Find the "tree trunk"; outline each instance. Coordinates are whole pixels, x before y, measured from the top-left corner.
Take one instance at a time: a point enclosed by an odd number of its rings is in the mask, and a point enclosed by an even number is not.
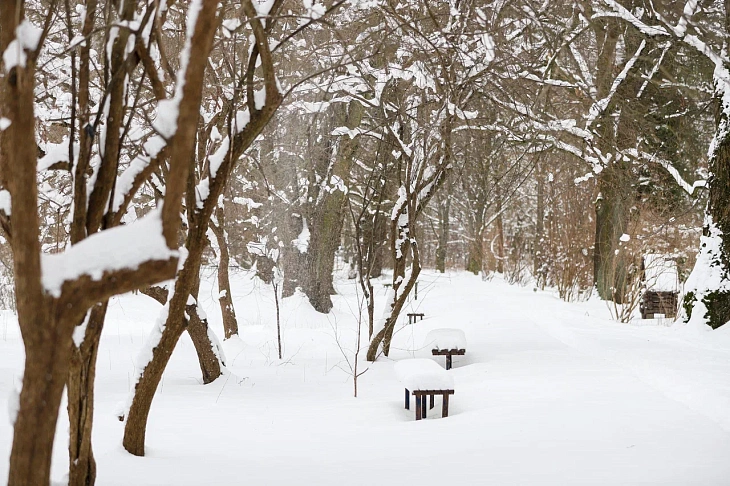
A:
[[[436,250],[436,263],[435,261],[436,270],[441,273],[445,273],[448,247],[450,223],[449,221],[450,213],[451,191],[449,190],[439,202],[438,215],[439,213],[439,223],[438,246]]]
[[[94,384],[99,341],[105,320],[108,300],[94,306],[89,312],[83,339],[79,347],[73,344],[67,386],[68,402],[67,407],[70,425],[69,430],[69,486],[89,486],[95,484],[96,474],[96,465],[93,453],[91,438],[93,421],[94,401]]]
[[[327,154],[328,159],[325,166],[326,188],[321,188],[313,211],[310,231],[311,237],[307,255],[308,272],[303,287],[313,307],[319,312],[326,313],[332,309],[331,295],[335,293],[333,282],[334,258],[339,244],[343,225],[347,186],[355,156],[359,146],[359,137],[350,138],[346,136],[339,136],[333,142],[333,147]],[[359,101],[352,100],[346,105],[339,103],[334,106],[334,128],[345,127],[355,130],[360,124],[365,110]],[[342,187],[328,187],[338,180]]]
[[[367,257],[372,261],[367,263],[371,268],[371,278],[379,278],[382,274],[386,257],[387,227],[387,218],[383,215],[378,215],[373,219],[372,229],[369,231],[364,231],[365,247],[373,247],[373,251]],[[381,211],[380,206],[375,211]]]
[[[225,229],[225,208],[220,204],[216,210],[217,225],[211,223],[211,228],[217,241],[218,251],[218,284],[219,294],[218,299],[221,310],[224,332],[224,340],[239,334],[238,324],[232,299],[229,275],[229,271],[230,257]]]
[[[328,201],[324,203],[325,207],[319,209],[315,219],[312,223],[310,244],[306,256],[308,270],[306,274],[307,278],[302,282],[304,290],[314,309],[322,313],[328,313],[333,306],[331,296],[334,292],[333,281],[334,259],[336,251],[339,245],[340,237],[343,221],[344,198],[335,198],[333,194],[326,197]]]
[[[497,260],[496,269],[497,273],[504,273],[504,262],[505,258],[504,251],[504,236],[503,217],[502,218],[503,207],[502,196],[499,182],[497,183],[495,192],[496,202],[495,201],[497,214],[495,222],[497,235],[496,234],[497,251],[495,255]]]
[[[207,319],[201,319],[197,309],[197,304],[191,304],[186,306],[186,317],[183,325],[187,330],[195,347],[202,375],[202,379],[205,384],[210,383],[219,377],[222,373],[222,365],[221,352],[216,339],[212,334],[208,327]],[[142,293],[154,299],[162,305],[166,305],[169,293],[168,289],[158,286],[150,286],[141,290]],[[192,290],[190,295],[198,295],[199,278]]]
[[[625,266],[621,264],[616,255],[619,239],[627,231],[631,204],[630,169],[624,161],[612,164],[606,168],[597,176],[600,195],[596,202],[596,230],[594,254],[594,282],[600,297],[605,300],[615,300],[619,303],[624,299],[617,290],[621,288],[620,283],[625,277]]]
[[[624,174],[626,163],[611,159],[597,176],[598,189],[599,193],[595,203],[596,221],[596,228],[594,246],[594,284],[600,297],[605,300],[613,300],[616,277],[615,250],[619,239],[628,224],[628,208],[625,203],[625,179]],[[607,19],[602,23],[596,24],[595,31],[601,47],[598,55],[597,64],[596,86],[598,99],[605,98],[609,94],[614,77],[617,45],[620,33],[616,19]],[[596,131],[599,135],[597,141],[599,151],[605,158],[616,152],[615,122],[612,115],[616,108],[612,104],[605,107],[597,118]]]
[[[466,270],[476,275],[483,269],[484,260],[483,237],[483,230],[479,230],[475,235],[473,239],[469,241],[469,245],[467,261]]]
[[[143,456],[145,441],[147,420],[154,395],[163,373],[173,351],[184,329],[183,321],[180,319],[171,321],[168,319],[159,341],[153,350],[153,358],[145,367],[135,388],[133,400],[126,419],[123,441],[124,448],[133,455]],[[176,293],[170,306],[172,312],[173,307],[178,308],[185,305],[181,300],[185,298]]]
[[[37,173],[37,147],[35,137],[34,92],[35,84],[35,53],[28,52],[26,62],[11,68],[0,78],[0,118],[7,118],[11,122],[0,134],[0,183],[10,194],[12,209],[12,231],[8,235],[12,250],[18,322],[22,335],[25,352],[25,368],[14,425],[13,440],[9,463],[8,486],[45,485],[50,484],[50,472],[53,443],[63,389],[66,382],[71,351],[71,336],[76,316],[64,313],[74,309],[57,309],[53,299],[47,295],[41,282],[41,252],[39,231]],[[2,1],[0,5],[0,51],[5,52],[16,37],[16,30],[24,16],[24,1]]]
[[[703,240],[695,267],[686,283],[686,294],[683,305],[688,319],[693,318],[692,314],[704,307],[706,313],[702,316],[694,316],[715,329],[724,325],[730,320],[730,293],[727,289],[727,283],[730,279],[730,135],[727,129],[730,119],[730,109],[725,105],[728,89],[726,78],[730,66],[726,62],[723,70],[717,69],[715,73],[715,109],[716,133],[712,144],[714,148],[709,161],[710,177],[708,182],[709,192]],[[730,10],[726,1],[725,16],[725,45],[730,39]],[[715,277],[707,277],[712,273],[708,267],[719,266],[722,290],[717,288]],[[702,305],[697,309],[698,300]]]
[[[252,26],[257,41],[255,49],[251,51],[249,62],[254,66],[259,60],[266,89],[265,105],[250,114],[249,123],[235,135],[230,134],[232,142],[215,176],[211,176],[208,196],[202,203],[202,208],[198,208],[193,196],[193,204],[187,204],[188,211],[195,212],[186,240],[188,255],[182,268],[178,273],[172,297],[169,303],[166,322],[160,332],[159,341],[152,349],[152,358],[143,369],[137,383],[125,426],[123,445],[127,451],[135,455],[143,456],[147,421],[155,391],[177,342],[184,329],[185,315],[188,299],[198,280],[202,253],[207,240],[206,233],[219,196],[223,193],[235,163],[251,145],[269,121],[281,102],[282,98],[277,87],[274,67],[265,31],[252,2],[243,2],[242,7]],[[217,3],[203,0],[203,6],[198,16],[193,42],[193,46],[198,35],[206,35],[200,42],[208,45],[208,53],[216,29],[209,24],[214,20],[216,24],[221,20],[217,15]],[[198,109],[195,120],[200,115]]]
[[[375,362],[381,343],[384,355],[389,355],[392,337],[398,317],[408,297],[416,282],[421,270],[419,249],[415,239],[412,235],[418,213],[415,202],[407,200],[390,221],[390,252],[394,259],[392,289],[394,296],[389,315],[382,329],[372,337],[367,353],[367,359]],[[407,264],[409,253],[411,257],[411,270],[408,280],[405,280]],[[406,216],[406,221],[402,223],[401,216]],[[421,210],[425,206],[420,206]]]
[[[707,240],[703,242],[697,262],[687,283],[687,294],[683,303],[688,319],[692,317],[699,298],[705,308],[704,321],[715,330],[730,321],[730,291],[713,288],[706,288],[704,281],[697,281],[696,274],[701,278],[710,273],[708,269],[701,266],[716,265],[721,269],[723,282],[730,280],[730,213],[730,136],[724,134],[710,161],[711,176],[709,180],[709,198],[706,211],[707,215],[704,236]]]
[[[393,292],[395,292],[396,298],[392,305],[389,317],[386,320],[382,329],[372,337],[367,353],[367,361],[376,361],[381,343],[382,344],[383,354],[389,356],[390,347],[397,319],[408,297],[416,282],[421,270],[417,244],[410,244],[406,238],[401,248],[403,255],[395,260],[394,271]],[[406,255],[410,252],[413,254],[410,278],[406,281],[402,280],[405,275],[406,261]]]
[[[198,358],[204,384],[211,383],[222,375],[222,368],[225,364],[223,361],[222,353],[214,336],[208,325],[207,319],[201,318],[198,309],[198,304],[186,305],[187,323],[187,330],[194,344]]]
[[[8,486],[43,485],[50,485],[50,471],[54,436],[63,389],[66,383],[71,353],[71,341],[69,329],[74,327],[71,323],[59,323],[48,320],[36,322],[33,325],[45,327],[38,339],[24,339],[26,355],[22,389],[19,399],[19,406],[15,422],[8,481]]]
[[[545,176],[542,163],[538,160],[536,171],[536,181],[537,185],[536,198],[536,219],[533,261],[533,274],[539,287],[544,290],[546,283],[545,252],[545,238],[544,231],[545,209]]]

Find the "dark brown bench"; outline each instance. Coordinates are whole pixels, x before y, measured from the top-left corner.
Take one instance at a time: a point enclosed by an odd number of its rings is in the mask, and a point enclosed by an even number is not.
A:
[[[434,329],[428,333],[424,341],[424,347],[432,349],[432,355],[437,356],[446,356],[446,370],[452,369],[452,356],[457,355],[465,355],[466,349],[466,338],[462,329]]]
[[[394,371],[405,388],[405,408],[410,411],[410,397],[411,393],[415,396],[416,404],[416,421],[427,418],[426,397],[430,397],[430,408],[434,407],[434,396],[440,394],[443,398],[442,417],[448,417],[449,407],[449,395],[454,395],[454,377],[431,359],[418,358],[404,360],[397,362],[394,367]]]
[[[445,369],[449,371],[452,367],[452,356],[457,355],[465,355],[465,349],[451,349],[447,350],[443,349],[433,349],[431,354],[435,356],[439,355],[442,356],[446,356],[446,362]]]
[[[416,420],[427,419],[426,396],[430,397],[429,409],[433,409],[435,405],[435,395],[442,395],[442,417],[448,417],[449,395],[454,395],[454,390],[415,390],[411,393],[415,396],[416,406]],[[405,389],[405,409],[410,410],[410,393],[408,389]]]
[[[407,315],[409,319],[409,324],[415,324],[418,317],[420,317],[420,320],[423,320],[425,314],[423,313],[407,313]]]

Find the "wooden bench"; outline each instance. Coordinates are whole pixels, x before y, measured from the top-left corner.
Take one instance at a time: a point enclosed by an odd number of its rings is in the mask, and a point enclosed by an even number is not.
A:
[[[420,320],[423,320],[425,314],[423,313],[407,313],[407,315],[409,319],[409,324],[415,324],[416,322],[416,318],[420,316]]]
[[[465,355],[466,349],[466,338],[463,330],[457,329],[434,329],[428,333],[424,341],[424,347],[432,349],[432,355],[437,356],[441,355],[446,357],[446,370],[452,369],[452,356],[457,355]]]
[[[410,394],[415,395],[416,407],[416,420],[427,419],[426,396],[430,396],[430,410],[435,406],[435,395],[442,395],[442,417],[448,417],[449,405],[449,396],[454,394],[453,377],[431,359],[408,359],[396,363],[394,368],[399,380],[405,385],[405,408],[410,411]]]

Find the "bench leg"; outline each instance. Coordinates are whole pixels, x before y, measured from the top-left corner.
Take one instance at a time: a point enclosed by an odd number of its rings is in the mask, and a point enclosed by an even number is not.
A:
[[[421,407],[422,405],[422,416],[424,419],[427,418],[427,403],[426,397],[424,394],[422,397]]]
[[[428,408],[433,409],[435,405],[435,398],[434,394],[431,394],[430,397],[430,404],[429,402],[430,407]]]
[[[443,396],[442,417],[448,417],[449,398],[449,394],[443,394]]]
[[[416,407],[416,419],[417,421],[422,419],[422,415],[421,396],[419,395],[415,395]]]
[[[408,410],[410,409],[410,397],[409,390],[407,389],[405,389],[405,409]]]
[[[452,357],[449,353],[447,356],[446,354],[446,370],[450,370],[452,367]]]

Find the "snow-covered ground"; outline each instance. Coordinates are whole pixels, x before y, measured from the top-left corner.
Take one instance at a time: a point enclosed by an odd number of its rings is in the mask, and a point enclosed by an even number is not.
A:
[[[133,382],[135,360],[160,306],[144,295],[126,295],[112,301],[98,360],[94,440],[100,485],[310,485],[496,484],[583,485],[587,484],[730,485],[730,329],[708,332],[681,325],[657,325],[655,320],[623,325],[609,320],[607,306],[597,301],[568,305],[550,293],[508,285],[497,279],[487,282],[466,273],[439,274],[427,272],[420,279],[418,300],[412,300],[409,308],[425,313],[425,319],[414,325],[403,324],[395,337],[391,356],[371,365],[359,381],[359,397],[354,399],[345,355],[351,359],[355,341],[357,302],[354,280],[338,280],[334,311],[328,316],[317,314],[300,294],[283,301],[284,361],[277,360],[273,292],[245,273],[233,274],[233,295],[243,340],[224,342],[230,373],[211,385],[202,386],[193,346],[187,336],[179,343],[153,403],[147,436],[147,457],[127,455],[121,447],[123,424],[115,417]],[[455,394],[450,401],[450,417],[441,420],[440,399],[426,421],[415,422],[414,412],[403,409],[403,388],[393,373],[394,361],[410,357],[430,357],[422,343],[428,331],[439,328],[464,329],[468,343],[466,356],[454,357]],[[8,313],[0,314],[0,400],[6,402],[22,367],[23,352],[16,321]],[[52,477],[60,482],[67,469],[67,418],[63,409],[59,422]],[[215,332],[222,335],[214,277],[209,272],[200,296]],[[12,431],[8,419],[0,420],[0,478],[6,478]],[[378,300],[382,304],[386,291],[378,284]]]

